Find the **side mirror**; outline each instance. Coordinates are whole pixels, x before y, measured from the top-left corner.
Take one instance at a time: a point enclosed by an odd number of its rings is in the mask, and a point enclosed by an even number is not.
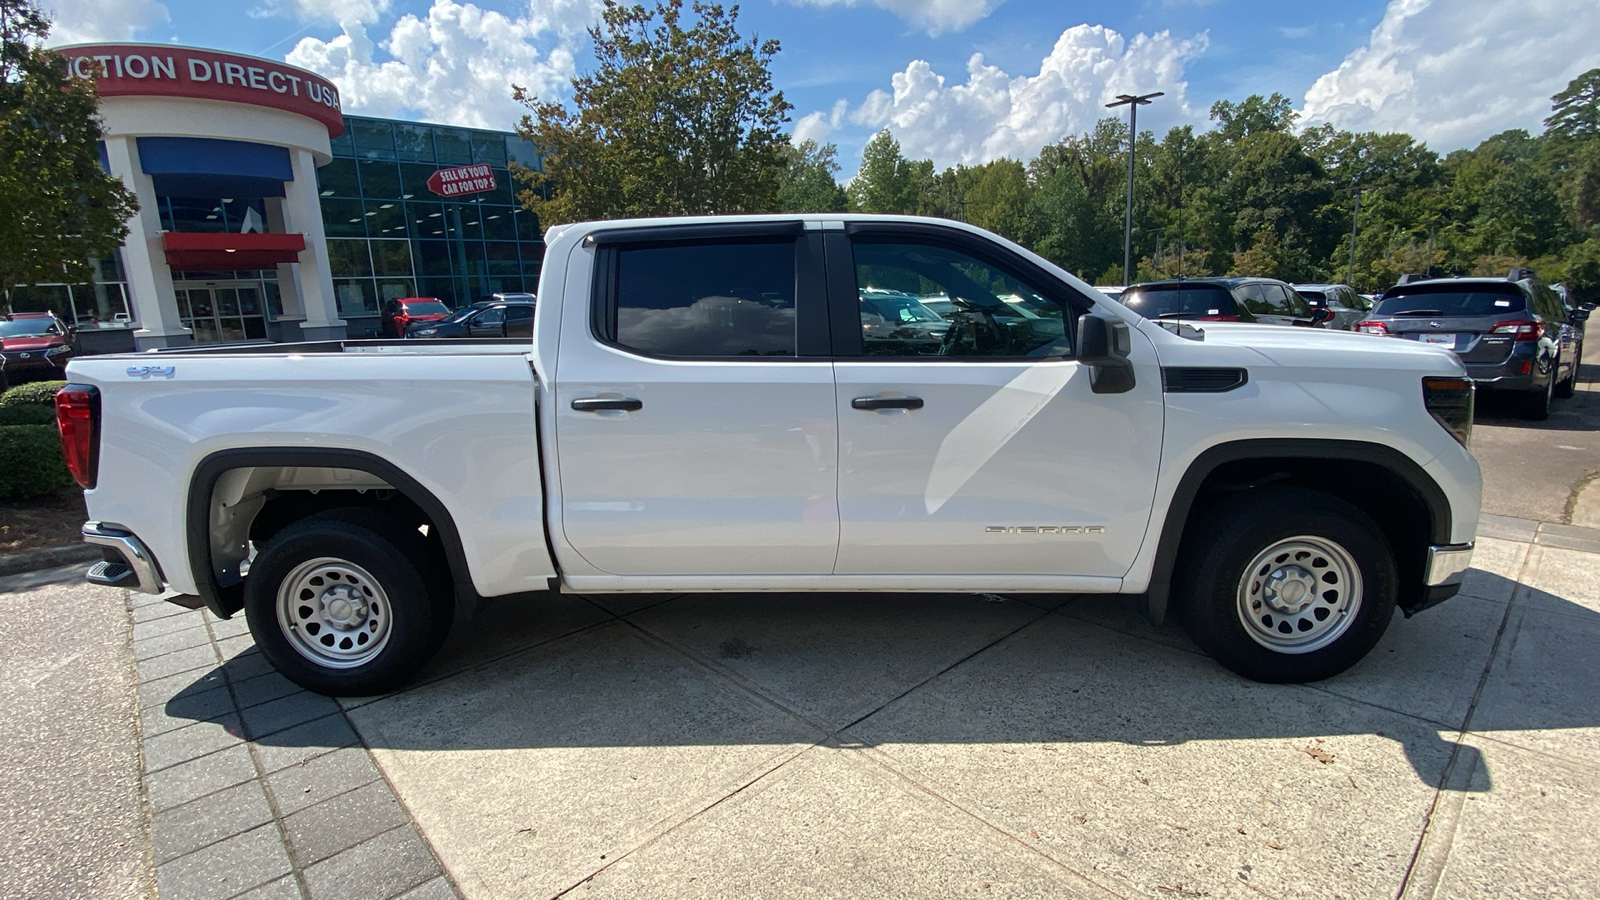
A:
[[[1129,326],[1119,319],[1093,314],[1086,314],[1078,321],[1077,362],[1090,368],[1091,388],[1094,393],[1121,393],[1131,390],[1135,385],[1134,369],[1129,356],[1131,349],[1131,337]]]
[[[1593,302],[1587,302],[1581,305],[1581,309],[1588,311],[1592,311],[1597,305]]]
[[[1591,309],[1586,307],[1573,310],[1570,314],[1570,318],[1573,322],[1582,323],[1587,321],[1591,313]]]

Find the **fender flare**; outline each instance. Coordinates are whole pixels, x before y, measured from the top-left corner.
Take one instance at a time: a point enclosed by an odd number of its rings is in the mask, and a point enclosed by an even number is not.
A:
[[[1202,486],[1215,470],[1226,464],[1253,459],[1287,458],[1350,461],[1374,464],[1396,475],[1413,490],[1429,514],[1429,532],[1433,544],[1450,544],[1452,514],[1448,498],[1433,478],[1415,461],[1394,447],[1363,441],[1309,438],[1271,438],[1233,441],[1209,447],[1196,457],[1180,480],[1168,506],[1156,549],[1146,601],[1146,614],[1158,626],[1165,620],[1173,575],[1185,527]]]
[[[217,481],[229,470],[256,467],[322,467],[358,470],[376,476],[417,505],[437,528],[457,593],[473,590],[470,573],[457,527],[444,505],[415,479],[391,462],[366,451],[326,448],[265,447],[222,450],[207,455],[197,464],[190,477],[185,514],[185,527],[189,564],[199,595],[210,612],[225,620],[242,608],[242,584],[220,586],[213,571],[210,541],[210,503]]]

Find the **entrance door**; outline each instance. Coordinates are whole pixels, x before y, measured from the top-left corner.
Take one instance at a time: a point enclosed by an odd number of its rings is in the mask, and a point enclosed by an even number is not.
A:
[[[194,343],[224,343],[267,338],[266,310],[260,282],[222,282],[199,285],[181,283],[176,292],[180,317],[184,325],[192,330]]]
[[[1162,438],[1161,381],[1146,347],[1135,354],[1137,386],[1124,394],[1093,394],[1088,371],[1073,359],[1073,323],[1089,301],[1024,259],[1007,257],[954,229],[876,226],[828,240],[829,283],[836,342],[847,336],[836,360],[840,459],[839,502],[841,529],[837,574],[912,575],[969,574],[1118,577],[1127,573],[1148,523]]]

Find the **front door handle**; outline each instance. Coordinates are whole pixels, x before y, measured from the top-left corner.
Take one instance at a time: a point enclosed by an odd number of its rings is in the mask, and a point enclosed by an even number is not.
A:
[[[636,411],[642,408],[642,401],[631,398],[582,398],[571,401],[571,408],[578,411],[588,411],[593,412],[614,410],[629,411]]]
[[[922,398],[912,397],[885,398],[881,397],[859,397],[852,400],[852,408],[863,410],[902,409],[921,409],[924,405]]]

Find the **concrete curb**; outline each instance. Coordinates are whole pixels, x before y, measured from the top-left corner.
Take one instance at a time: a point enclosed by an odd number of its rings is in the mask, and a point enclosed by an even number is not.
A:
[[[85,544],[72,545],[0,555],[0,576],[26,573],[81,562],[93,562],[102,558],[100,548]]]

